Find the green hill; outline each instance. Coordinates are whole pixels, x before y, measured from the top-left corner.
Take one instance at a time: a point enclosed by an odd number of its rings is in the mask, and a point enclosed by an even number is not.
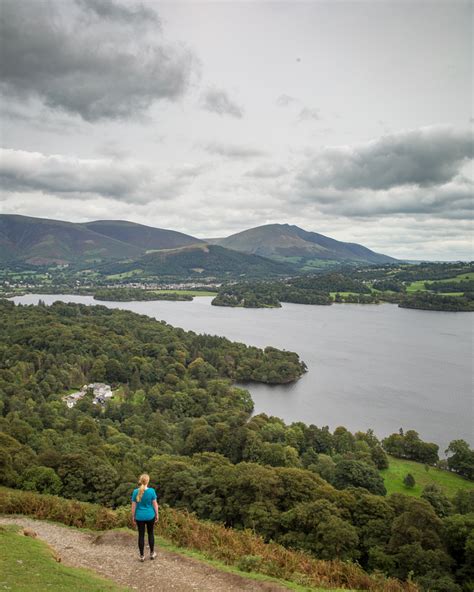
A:
[[[0,215],[0,262],[20,261],[35,265],[79,263],[91,263],[107,259],[131,257],[139,256],[142,251],[137,247],[97,233],[81,225],[68,222],[14,215]]]
[[[67,264],[89,265],[110,260],[135,259],[145,254],[149,250],[174,248],[201,242],[199,239],[174,231],[155,228],[124,221],[99,221],[82,224],[47,219],[5,214],[0,216],[0,262],[20,262],[36,265]]]
[[[137,247],[145,251],[177,248],[202,242],[201,240],[183,233],[165,229],[151,227],[127,221],[117,220],[103,220],[84,223],[81,225],[88,229],[108,237]]]
[[[285,224],[270,224],[246,230],[223,239],[216,239],[215,243],[227,248],[284,261],[290,261],[303,268],[316,267],[328,262],[383,263],[396,262],[394,258],[375,252],[359,244],[342,242],[314,232],[308,232],[296,226]]]
[[[156,251],[145,255],[137,259],[106,264],[99,269],[103,275],[112,275],[125,273],[129,274],[135,271],[142,277],[160,276],[177,277],[243,277],[282,276],[296,272],[292,265],[271,260],[257,255],[242,253],[219,246],[202,243],[178,249]]]

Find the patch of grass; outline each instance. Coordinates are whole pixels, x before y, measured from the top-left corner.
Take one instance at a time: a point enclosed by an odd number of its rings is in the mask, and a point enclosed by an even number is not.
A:
[[[407,285],[406,289],[407,293],[409,293],[419,291],[426,291],[425,284],[426,280],[418,280],[420,281],[415,281],[408,285]]]
[[[465,272],[467,273],[462,273],[452,278],[441,279],[431,280],[423,280],[415,281],[408,285],[407,286],[407,292],[409,293],[419,291],[426,291],[425,282],[435,282],[444,283],[459,282],[474,279],[474,272]],[[447,292],[442,295],[461,295],[461,292]]]
[[[355,292],[346,292],[343,291],[339,292],[330,292],[330,296],[333,298],[335,297],[337,293],[339,293],[341,297],[345,297],[349,295],[359,295],[359,293]]]
[[[143,270],[141,269],[135,269],[130,271],[116,274],[108,275],[107,274],[107,279],[115,280],[115,279],[119,280],[128,278],[133,277],[143,272]]]
[[[0,546],[2,550],[0,557],[0,589],[5,590],[13,590],[17,592],[63,592],[67,590],[71,592],[124,592],[129,589],[117,585],[84,569],[67,567],[56,561],[51,551],[46,544],[39,540],[19,534],[13,530],[1,528],[0,533]]]
[[[423,464],[412,461],[400,459],[389,456],[389,468],[379,472],[384,479],[386,489],[388,494],[393,493],[402,493],[416,497],[420,496],[425,486],[433,483],[439,486],[448,497],[453,497],[459,489],[474,490],[474,482],[465,479],[453,473],[432,467],[427,470]],[[415,487],[412,489],[407,488],[403,483],[403,479],[408,473],[412,474],[415,480]]]

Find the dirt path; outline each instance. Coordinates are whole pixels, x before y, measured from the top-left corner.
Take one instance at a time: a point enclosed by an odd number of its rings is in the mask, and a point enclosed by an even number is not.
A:
[[[0,518],[0,524],[16,524],[35,531],[40,539],[48,543],[57,553],[65,565],[90,569],[124,586],[144,592],[189,592],[193,591],[206,592],[237,592],[246,591],[287,592],[288,589],[269,582],[257,582],[232,574],[220,571],[213,567],[194,559],[157,548],[157,557],[153,562],[148,559],[143,563],[139,563],[136,539],[130,532],[104,532],[97,535],[89,534],[57,524],[21,517],[5,516]]]

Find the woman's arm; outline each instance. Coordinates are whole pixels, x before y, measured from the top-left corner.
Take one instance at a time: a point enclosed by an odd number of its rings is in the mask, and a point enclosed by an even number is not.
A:
[[[136,522],[135,518],[136,502],[132,502],[131,507],[132,519],[134,523]]]
[[[157,522],[159,517],[159,509],[158,504],[156,500],[157,499],[153,500],[153,507],[155,511],[155,522]]]

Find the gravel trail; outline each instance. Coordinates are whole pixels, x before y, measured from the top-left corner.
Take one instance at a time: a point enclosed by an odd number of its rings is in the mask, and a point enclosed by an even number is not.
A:
[[[288,588],[269,582],[258,582],[233,574],[227,573],[194,559],[156,547],[157,557],[153,562],[148,559],[143,563],[138,561],[136,537],[126,532],[104,532],[97,534],[90,534],[60,525],[25,517],[3,516],[0,520],[0,525],[15,524],[34,531],[40,539],[48,543],[56,552],[64,564],[69,566],[87,568],[123,586],[143,592],[262,592],[288,592]]]

